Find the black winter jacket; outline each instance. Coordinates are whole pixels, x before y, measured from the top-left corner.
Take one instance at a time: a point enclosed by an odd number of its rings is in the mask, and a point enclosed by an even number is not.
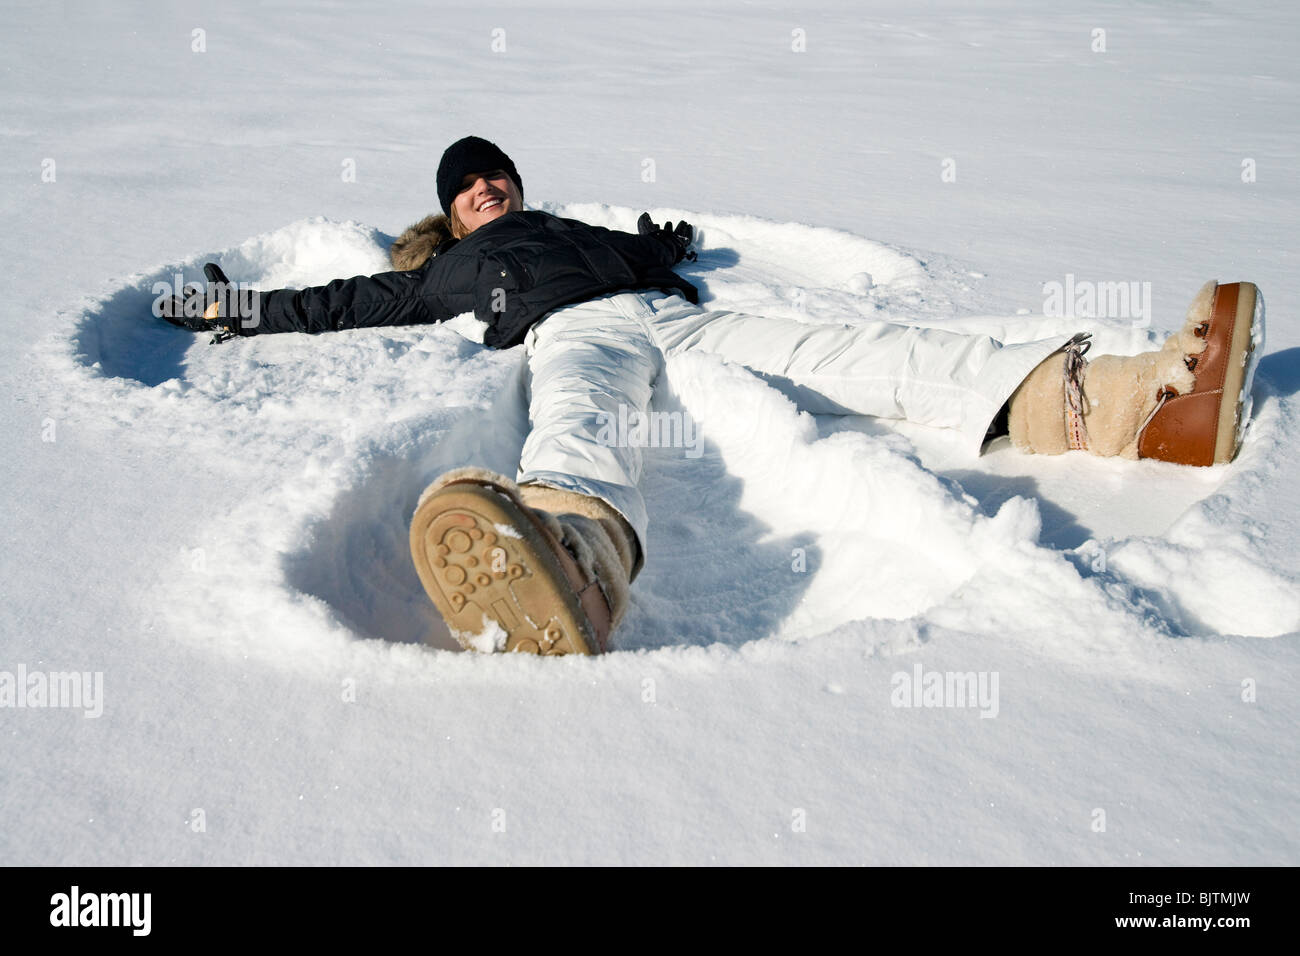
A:
[[[516,211],[485,224],[460,241],[446,242],[421,268],[407,272],[390,272],[335,281],[320,287],[259,293],[257,324],[240,330],[243,335],[291,331],[318,332],[376,326],[436,323],[470,311],[488,325],[483,342],[493,348],[508,348],[521,342],[528,329],[553,309],[624,289],[659,288],[681,292],[692,304],[698,301],[698,290],[671,270],[676,261],[672,249],[655,238],[598,227],[536,211]]]

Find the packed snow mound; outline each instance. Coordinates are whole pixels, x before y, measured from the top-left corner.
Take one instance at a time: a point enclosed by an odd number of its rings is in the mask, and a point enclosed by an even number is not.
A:
[[[1288,416],[1281,414],[1282,403],[1273,386],[1263,386],[1264,402],[1257,401],[1252,438],[1232,465],[1217,467],[1232,472],[1216,492],[1195,503],[1161,536],[1136,535],[1114,542],[1105,552],[1111,568],[1145,591],[1173,626],[1185,633],[1211,632],[1268,637],[1280,636],[1300,629],[1300,590],[1292,569],[1270,569],[1259,560],[1268,531],[1249,517],[1248,505],[1264,479],[1283,480],[1275,464],[1285,454],[1286,444],[1297,440],[1294,399]]]
[[[1198,469],[1067,456],[1038,460],[1003,449],[975,463],[957,460],[955,434],[865,419],[815,419],[750,371],[705,354],[670,359],[653,407],[690,416],[703,439],[699,449],[647,448],[643,488],[651,518],[647,563],[614,646],[619,650],[747,647],[761,641],[801,641],[855,627],[866,649],[884,652],[922,640],[932,627],[991,631],[1076,662],[1125,659],[1136,645],[1163,637],[1220,632],[1271,636],[1300,628],[1300,606],[1291,572],[1264,566],[1215,500],[1226,477],[1273,468],[1268,440],[1228,468]],[[407,552],[407,522],[422,488],[444,469],[475,463],[513,476],[527,428],[520,350],[492,351],[443,325],[236,339],[219,347],[153,317],[149,307],[161,289],[200,279],[202,262],[216,259],[232,279],[259,288],[297,287],[386,270],[389,237],[368,226],[314,219],[138,276],[71,315],[70,332],[51,341],[44,357],[70,401],[64,412],[118,427],[157,431],[159,441],[214,467],[230,467],[240,488],[202,543],[204,573],[157,610],[176,634],[287,660],[363,638],[457,649],[420,587]],[[700,260],[680,267],[714,308],[757,311],[805,322],[857,323],[880,319],[977,331],[1017,342],[1089,327],[1100,351],[1135,353],[1162,340],[1159,331],[1094,320],[953,315],[969,272],[843,232],[803,225],[657,209],[655,220],[686,218],[700,228]],[[639,210],[601,205],[556,205],[548,212],[633,231]],[[1108,483],[1130,499],[1116,526],[1087,491]],[[1283,428],[1277,397],[1263,383],[1257,431]],[[1206,560],[1241,586],[1207,585],[1198,574]],[[1038,481],[1063,491],[1053,502],[1042,497]]]

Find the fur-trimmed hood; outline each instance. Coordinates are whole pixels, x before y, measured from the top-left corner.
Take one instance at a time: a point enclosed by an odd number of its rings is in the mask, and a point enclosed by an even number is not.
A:
[[[390,259],[395,271],[412,271],[421,267],[447,243],[453,239],[449,217],[443,214],[431,214],[406,229],[393,244],[390,250]]]

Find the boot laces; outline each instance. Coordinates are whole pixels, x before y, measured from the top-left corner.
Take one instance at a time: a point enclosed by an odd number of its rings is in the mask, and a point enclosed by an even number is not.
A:
[[[1160,390],[1157,403],[1139,427],[1137,432],[1140,437],[1147,427],[1168,400],[1180,394],[1170,386],[1166,386]]]
[[[1063,348],[1065,355],[1064,369],[1065,389],[1065,407],[1068,439],[1071,450],[1086,450],[1088,446],[1088,435],[1086,423],[1084,419],[1086,398],[1083,389],[1083,377],[1088,363],[1085,356],[1091,346],[1091,333],[1082,332],[1075,335]]]

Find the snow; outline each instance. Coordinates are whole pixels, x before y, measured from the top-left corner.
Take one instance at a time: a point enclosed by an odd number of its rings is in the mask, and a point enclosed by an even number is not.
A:
[[[1291,5],[1095,5],[1059,13],[1013,2],[802,6],[504,9],[438,16],[399,2],[301,10],[237,3],[142,17],[77,4],[16,8],[3,35],[4,332],[0,673],[95,675],[97,720],[72,707],[0,706],[0,856],[14,864],[457,863],[1295,864],[1300,664],[1299,344],[1294,229],[1299,15]],[[812,417],[755,375],[705,355],[671,359],[654,408],[690,414],[704,447],[646,449],[647,561],[612,653],[592,660],[463,653],[422,592],[407,552],[407,522],[426,483],[447,468],[474,463],[511,473],[528,424],[516,380],[519,352],[485,350],[470,323],[208,342],[149,318],[156,285],[199,279],[206,260],[263,289],[384,270],[391,237],[436,207],[432,179],[442,147],[470,131],[494,139],[516,160],[530,207],[630,231],[641,211],[700,227],[700,261],[681,266],[712,306],[817,322],[897,321],[985,332],[1013,342],[1088,328],[1096,355],[1158,346],[1206,278],[1255,280],[1272,306],[1244,449],[1232,465],[1209,467],[1019,454],[1002,442],[970,461],[952,433],[861,418]],[[1045,283],[1150,282],[1150,319],[1047,316]],[[996,701],[952,699],[965,676]],[[930,674],[947,697],[912,700]]]
[[[508,636],[505,630],[496,622],[489,619],[484,615],[482,630],[478,634],[470,633],[460,634],[451,630],[451,635],[463,644],[467,643],[475,652],[490,653],[504,651]]]

